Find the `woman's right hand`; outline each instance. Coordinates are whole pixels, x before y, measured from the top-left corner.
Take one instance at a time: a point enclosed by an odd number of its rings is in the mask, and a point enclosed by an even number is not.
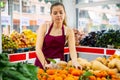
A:
[[[46,64],[45,67],[45,69],[57,69],[58,68],[57,64]]]
[[[52,64],[45,64],[44,69],[52,69]]]
[[[60,67],[56,64],[49,63],[51,64],[45,64],[45,69],[58,69]]]

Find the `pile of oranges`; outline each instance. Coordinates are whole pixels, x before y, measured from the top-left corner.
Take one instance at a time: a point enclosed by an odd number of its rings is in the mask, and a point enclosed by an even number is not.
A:
[[[89,70],[89,73],[85,73],[88,71],[72,68],[74,67],[69,67],[68,69],[68,67],[62,70],[56,69],[49,69],[45,70],[41,69],[38,70],[38,75],[37,73],[38,80],[120,80],[120,78],[117,78],[116,73],[112,71],[98,71],[90,72]]]

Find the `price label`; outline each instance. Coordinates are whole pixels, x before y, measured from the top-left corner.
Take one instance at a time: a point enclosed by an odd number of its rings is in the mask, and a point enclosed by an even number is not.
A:
[[[25,17],[20,18],[23,20],[21,22],[22,26],[29,26],[30,25],[29,20],[29,18]]]
[[[113,17],[109,19],[109,24],[114,25],[119,24],[119,19],[116,15],[116,17]]]
[[[10,25],[11,21],[10,16],[1,16],[1,24],[4,25]]]

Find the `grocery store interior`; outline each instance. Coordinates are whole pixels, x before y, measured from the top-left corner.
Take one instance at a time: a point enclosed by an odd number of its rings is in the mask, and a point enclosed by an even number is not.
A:
[[[0,70],[0,80],[120,80],[120,0],[0,0],[0,65],[1,63]],[[67,21],[67,26],[69,27],[73,30],[75,39],[75,46],[77,54],[78,60],[83,69],[84,70],[78,70],[74,69],[73,71],[69,72],[69,68],[72,64],[71,62],[69,46],[67,45],[64,46],[64,53],[65,61],[61,61],[62,67],[60,64],[59,66],[59,70],[63,71],[63,73],[58,72],[58,65],[56,69],[55,65],[58,63],[53,59],[52,58],[51,63],[55,61],[57,63],[53,65],[54,71],[51,69],[43,70],[34,65],[35,59],[37,55],[36,54],[36,42],[38,29],[43,23],[48,22],[48,24],[51,20],[50,12],[50,8],[52,4],[56,3],[57,2],[61,2],[64,6],[66,11]],[[64,72],[66,70],[65,68],[66,66],[68,71]],[[60,63],[59,61],[58,64]],[[65,65],[64,67],[62,66]],[[99,73],[100,75],[97,74]]]

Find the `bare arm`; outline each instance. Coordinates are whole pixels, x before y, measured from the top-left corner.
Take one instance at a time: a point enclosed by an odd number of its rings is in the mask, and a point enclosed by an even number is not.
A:
[[[68,45],[70,53],[70,56],[72,61],[72,65],[76,67],[77,68],[81,68],[82,69],[81,65],[78,63],[77,58],[77,54],[75,46],[75,38],[74,33],[72,29],[69,29],[67,30],[68,34]]]
[[[43,25],[39,27],[37,34],[36,47],[36,54],[39,60],[43,66],[43,68],[45,68],[45,64],[47,64],[47,62],[46,61],[43,53],[42,50],[43,43],[46,30],[46,25],[44,23]]]
[[[76,61],[77,59],[77,55],[75,47],[75,38],[74,33],[72,29],[68,29],[67,33],[68,31],[68,44],[70,52],[70,56],[72,60],[72,61]]]

